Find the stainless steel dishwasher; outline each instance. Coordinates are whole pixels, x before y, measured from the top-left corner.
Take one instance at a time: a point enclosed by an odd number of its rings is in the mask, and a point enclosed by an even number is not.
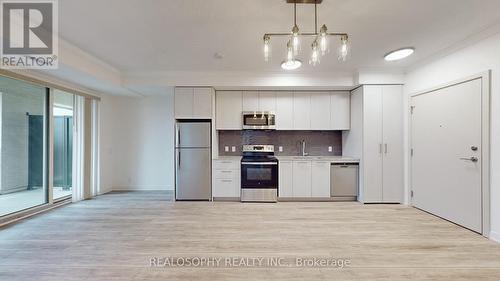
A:
[[[330,184],[330,192],[331,198],[337,201],[356,201],[358,194],[358,183],[359,163],[331,163]]]

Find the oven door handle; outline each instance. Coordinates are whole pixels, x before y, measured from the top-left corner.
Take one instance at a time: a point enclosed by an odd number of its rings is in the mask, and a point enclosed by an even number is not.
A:
[[[241,162],[241,164],[246,165],[278,165],[278,163],[276,162]]]

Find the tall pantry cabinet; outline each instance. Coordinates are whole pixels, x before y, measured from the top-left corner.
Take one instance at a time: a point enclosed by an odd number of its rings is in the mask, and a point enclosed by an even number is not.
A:
[[[360,158],[360,187],[359,201],[366,203],[401,203],[403,199],[404,182],[403,159],[403,94],[401,85],[366,85],[354,90],[351,95],[351,130],[343,132],[343,154]]]

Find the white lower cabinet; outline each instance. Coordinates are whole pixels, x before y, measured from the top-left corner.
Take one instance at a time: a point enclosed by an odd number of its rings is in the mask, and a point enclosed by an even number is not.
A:
[[[281,197],[289,198],[293,197],[293,176],[292,178],[293,172],[293,165],[292,161],[280,161],[279,164],[279,191],[278,196]]]
[[[240,197],[240,187],[241,183],[240,176],[240,163],[239,159],[237,160],[213,160],[212,185],[212,198],[232,198],[236,199]]]
[[[331,163],[326,161],[312,161],[311,178],[311,197],[330,197],[330,171]]]
[[[279,165],[279,198],[315,198],[319,199],[324,198],[330,198],[330,173],[331,161],[297,160],[280,160]]]
[[[311,161],[293,161],[293,177],[292,175],[293,182],[293,186],[292,188],[293,192],[293,197],[311,197],[311,183],[312,185],[311,178]]]

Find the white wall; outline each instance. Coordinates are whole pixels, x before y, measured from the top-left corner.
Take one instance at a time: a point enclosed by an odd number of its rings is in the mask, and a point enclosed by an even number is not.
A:
[[[447,56],[416,68],[408,73],[406,78],[405,93],[407,97],[406,102],[407,107],[409,95],[416,92],[483,72],[488,70],[492,70],[491,84],[491,233],[490,237],[500,243],[500,129],[500,33],[494,36],[479,42],[471,46]],[[408,161],[405,161],[406,165],[405,174],[408,179]],[[406,122],[406,131],[405,135],[408,136],[408,118],[405,118]],[[408,152],[405,157],[408,159]],[[408,138],[405,143],[408,144]]]
[[[174,144],[173,137],[174,120],[173,111],[173,88],[169,88],[163,95],[143,98],[125,97],[116,97],[104,96],[101,103],[101,185],[104,190],[173,190],[174,186],[174,155],[173,148]]]

